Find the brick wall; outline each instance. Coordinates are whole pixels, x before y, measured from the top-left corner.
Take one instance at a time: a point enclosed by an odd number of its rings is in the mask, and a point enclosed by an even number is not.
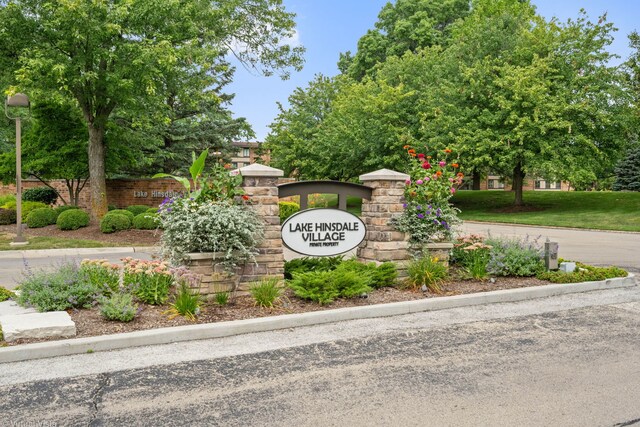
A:
[[[114,205],[119,208],[124,208],[131,205],[146,205],[152,207],[158,206],[167,196],[167,192],[171,193],[184,192],[184,187],[179,183],[172,179],[116,179],[112,180],[107,180],[107,197],[109,205]],[[90,205],[90,184],[87,182],[80,194],[79,206],[84,209],[88,209]],[[48,183],[60,193],[61,193],[67,202],[69,202],[68,191],[64,180],[53,180]],[[31,188],[45,186],[40,181],[29,179],[23,181],[23,190]],[[0,185],[0,195],[15,194],[16,190],[14,184],[9,184],[5,185]],[[61,200],[58,200],[58,204],[63,204]]]

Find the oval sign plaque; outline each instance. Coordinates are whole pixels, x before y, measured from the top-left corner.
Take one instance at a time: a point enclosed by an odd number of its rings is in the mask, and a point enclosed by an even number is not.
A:
[[[282,226],[281,230],[283,242],[288,248],[298,253],[310,256],[332,256],[347,252],[355,248],[364,240],[366,232],[366,226],[359,217],[348,212],[336,209],[309,209],[297,213],[288,218]]]

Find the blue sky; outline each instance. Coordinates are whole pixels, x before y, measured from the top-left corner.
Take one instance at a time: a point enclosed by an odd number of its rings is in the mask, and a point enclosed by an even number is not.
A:
[[[328,76],[332,76],[338,73],[336,65],[340,52],[356,51],[358,39],[374,26],[379,12],[388,0],[284,0],[285,9],[297,14],[297,40],[306,48],[304,69],[299,72],[293,72],[289,80],[283,81],[277,76],[266,77],[253,74],[238,66],[233,83],[226,88],[227,92],[236,93],[231,109],[236,117],[246,117],[256,133],[256,140],[263,141],[269,131],[268,125],[272,122],[278,113],[276,103],[280,102],[286,105],[287,99],[296,87],[305,87],[315,74],[321,73]],[[547,18],[556,17],[563,21],[569,18],[576,18],[580,9],[584,8],[593,21],[606,11],[608,21],[614,23],[618,30],[615,34],[615,41],[610,47],[610,51],[626,58],[629,54],[627,34],[639,28],[638,21],[640,17],[640,0],[533,0],[540,14]]]

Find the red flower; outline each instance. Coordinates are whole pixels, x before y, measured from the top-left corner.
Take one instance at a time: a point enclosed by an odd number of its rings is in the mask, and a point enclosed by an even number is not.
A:
[[[242,194],[242,199],[246,201],[250,199],[250,197],[248,195],[244,194],[243,196]]]
[[[425,162],[422,164],[422,168],[425,169],[430,169],[432,167],[430,163],[429,162]]]
[[[420,159],[426,158],[425,157],[425,155],[421,153],[416,155],[418,156],[417,157]]]

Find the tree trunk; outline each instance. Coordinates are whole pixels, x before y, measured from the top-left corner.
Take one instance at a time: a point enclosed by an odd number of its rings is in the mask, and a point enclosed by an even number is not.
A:
[[[89,135],[89,145],[88,149],[89,165],[90,187],[90,215],[92,220],[98,222],[105,215],[108,210],[106,191],[105,158],[105,150],[104,139],[105,129],[104,125],[98,125],[95,123],[88,123]]]
[[[515,193],[515,197],[514,204],[516,206],[523,206],[523,185],[525,174],[522,168],[522,163],[518,162],[515,167],[513,171],[513,181],[512,188]]]
[[[481,173],[475,170],[474,170],[472,174],[472,190],[480,190],[481,180]]]

